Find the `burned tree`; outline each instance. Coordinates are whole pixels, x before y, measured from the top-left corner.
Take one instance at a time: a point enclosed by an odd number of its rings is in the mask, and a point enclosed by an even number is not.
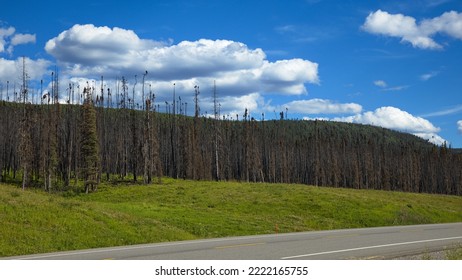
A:
[[[32,142],[30,130],[31,130],[30,121],[30,110],[28,110],[28,93],[27,80],[28,76],[26,70],[25,62],[25,58],[23,56],[23,64],[21,94],[21,100],[23,104],[23,111],[22,118],[20,124],[20,143],[19,148],[20,160],[23,173],[22,187],[23,191],[28,183],[32,167]]]

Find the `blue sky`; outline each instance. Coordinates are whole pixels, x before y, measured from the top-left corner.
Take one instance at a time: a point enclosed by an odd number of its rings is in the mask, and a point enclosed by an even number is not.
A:
[[[116,92],[117,82],[123,76],[128,80],[129,92],[135,91],[137,101],[141,102],[141,79],[146,70],[145,86],[154,92],[162,112],[166,110],[165,101],[171,102],[174,82],[177,96],[181,96],[189,115],[193,114],[194,85],[200,86],[201,115],[213,113],[212,96],[213,84],[216,80],[220,114],[233,119],[244,114],[245,108],[258,120],[264,114],[266,119],[278,117],[280,111],[287,111],[289,118],[308,119],[318,118],[377,125],[411,133],[440,144],[446,141],[454,147],[462,147],[462,1],[451,0],[381,1],[336,1],[330,0],[248,1],[185,1],[181,0],[116,2],[110,1],[30,1],[16,0],[4,4],[0,12],[0,98],[6,99],[6,84],[12,96],[12,86],[20,87],[21,59],[25,55],[31,97],[40,96],[40,80],[44,81],[44,92],[48,91],[52,70],[59,67],[62,103],[66,101],[66,91],[69,83],[83,87],[88,82],[100,89],[100,77],[104,76],[104,87]]]

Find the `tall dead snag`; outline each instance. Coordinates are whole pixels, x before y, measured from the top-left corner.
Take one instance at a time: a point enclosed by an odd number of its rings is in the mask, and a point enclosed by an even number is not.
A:
[[[137,83],[137,75],[135,75],[135,82],[133,86],[131,105],[130,115],[131,121],[131,132],[132,136],[131,151],[131,155],[130,153],[131,159],[131,167],[133,175],[133,178],[134,182],[137,182],[138,163],[140,147],[139,141],[140,141],[138,133],[138,121],[137,112],[135,104],[135,91]]]
[[[199,117],[200,114],[199,101],[198,97],[200,93],[199,86],[195,86],[195,96],[194,100],[195,104],[195,111],[192,136],[191,142],[192,150],[191,162],[192,174],[190,178],[196,180],[200,177],[199,173],[203,170],[200,150],[199,136],[200,134],[200,127],[201,123]]]
[[[173,87],[173,105],[172,110],[173,114],[171,115],[173,119],[172,120],[170,130],[170,146],[171,158],[170,165],[169,169],[170,171],[168,175],[174,178],[178,178],[178,167],[179,161],[178,163],[179,155],[179,149],[176,147],[179,147],[178,134],[177,122],[176,109],[176,85],[174,82]]]
[[[28,110],[26,110],[26,106],[24,103],[24,115],[21,121],[20,128],[20,136],[19,151],[21,166],[23,172],[22,189],[24,190],[29,182],[32,169],[32,163],[33,159],[32,152],[32,142],[30,130],[31,130],[30,123],[30,119]]]
[[[151,100],[147,99],[145,103],[145,113],[144,134],[144,138],[142,150],[142,154],[144,161],[144,169],[143,180],[145,184],[150,184],[152,181],[152,177],[154,166],[153,159],[154,161],[153,154],[153,145],[152,136],[151,115],[150,111],[151,105]],[[144,91],[143,94],[144,97]]]
[[[144,165],[143,180],[145,184],[151,183],[153,164],[151,154],[152,154],[151,149],[152,149],[151,144],[151,129],[150,116],[151,102],[150,98],[145,99],[145,91],[144,93],[145,85],[145,78],[148,73],[147,71],[143,74],[142,87],[142,108],[145,109],[145,116],[144,129],[142,149],[143,165]]]
[[[55,177],[59,160],[58,149],[58,127],[60,120],[60,105],[58,101],[58,74],[52,71],[51,76],[51,91],[42,97],[42,101],[46,98],[46,113],[42,119],[41,127],[42,135],[41,139],[43,143],[41,147],[40,157],[43,159],[40,165],[44,175],[44,190],[50,192],[54,189],[53,182],[53,178]]]
[[[214,113],[214,122],[213,120],[214,128],[214,141],[213,139],[214,147],[214,174],[215,180],[219,181],[221,179],[220,176],[220,154],[221,154],[219,150],[221,146],[220,122],[219,119],[219,105],[217,101],[217,95],[216,82],[214,81],[213,93]]]
[[[129,151],[128,153],[129,141],[128,137],[129,135],[129,128],[128,124],[129,120],[128,91],[128,84],[126,79],[123,76],[121,81],[122,87],[122,96],[121,94],[122,102],[122,117],[121,124],[119,127],[119,134],[121,140],[119,144],[122,152],[120,157],[120,161],[122,165],[120,174],[121,179],[123,179],[127,176],[129,167],[128,166],[128,157]]]
[[[143,164],[144,168],[143,180],[145,184],[150,184],[152,181],[152,176],[157,175],[159,184],[161,181],[162,171],[162,167],[159,156],[159,145],[157,137],[157,131],[156,127],[155,114],[150,110],[154,107],[155,109],[155,95],[150,91],[149,97],[145,99],[145,105],[142,107],[145,108],[145,114],[143,136],[143,141],[141,150],[142,152]],[[143,96],[145,96],[144,93],[144,85],[143,88]],[[143,82],[144,84],[144,77]]]
[[[23,104],[23,113],[20,124],[20,136],[19,153],[21,165],[23,172],[23,177],[22,186],[23,190],[24,190],[29,180],[29,176],[31,172],[32,166],[32,144],[30,122],[30,111],[27,105],[28,99],[27,75],[26,71],[25,62],[25,57],[23,57],[23,68],[21,92],[21,101]]]
[[[100,163],[99,148],[96,124],[96,111],[92,102],[91,94],[89,89],[83,91],[86,95],[83,107],[80,131],[81,137],[81,174],[84,181],[85,189],[85,193],[92,192],[97,190],[98,178]]]
[[[68,105],[64,107],[64,119],[62,125],[62,133],[60,133],[62,139],[61,144],[63,148],[61,158],[62,156],[62,178],[64,182],[64,186],[67,188],[70,184],[71,176],[72,164],[74,149],[75,145],[74,144],[75,138],[73,126],[75,123],[72,116],[74,113],[74,105],[72,105],[73,86],[70,82],[68,90],[69,94]]]

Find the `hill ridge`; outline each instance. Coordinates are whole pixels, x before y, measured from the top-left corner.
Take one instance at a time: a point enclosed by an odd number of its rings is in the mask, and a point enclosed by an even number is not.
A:
[[[368,189],[377,189],[462,195],[462,154],[445,146],[439,147],[413,135],[373,126],[338,122],[295,120],[276,120],[258,121],[245,117],[241,121],[222,120],[218,121],[210,118],[168,114],[126,109],[106,109],[96,106],[96,119],[101,165],[99,180],[128,180],[149,182],[161,176],[199,180],[227,180],[280,183],[299,183],[313,185]],[[49,187],[44,179],[51,175],[54,179],[54,187],[65,188],[76,184],[81,168],[80,153],[82,107],[74,105],[28,105],[1,103],[0,108],[0,130],[5,132],[0,137],[0,168],[3,180],[21,171],[26,161],[31,169],[29,185]],[[20,157],[21,122],[30,122],[26,135],[31,138],[30,157]],[[27,105],[27,116],[22,112]]]

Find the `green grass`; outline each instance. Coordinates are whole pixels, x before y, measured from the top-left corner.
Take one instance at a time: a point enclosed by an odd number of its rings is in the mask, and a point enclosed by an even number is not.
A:
[[[224,182],[183,181],[164,178],[162,185],[100,185],[98,192],[87,195],[72,193],[47,194],[39,190],[22,190],[15,186],[0,184],[0,256],[7,256],[99,247],[203,238],[274,233],[277,227],[278,233],[301,231],[429,223],[462,222],[462,197],[364,190],[341,189],[300,185]]]

